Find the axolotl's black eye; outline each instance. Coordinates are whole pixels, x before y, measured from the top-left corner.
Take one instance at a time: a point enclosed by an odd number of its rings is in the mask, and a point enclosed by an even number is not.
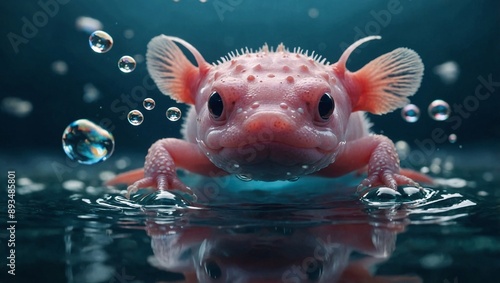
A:
[[[333,113],[335,106],[334,100],[333,99],[330,94],[326,93],[324,93],[320,99],[319,103],[318,104],[318,113],[321,118],[322,119],[326,121],[327,120],[328,120]]]
[[[208,108],[210,113],[214,119],[218,119],[222,116],[224,108],[223,100],[222,99],[220,95],[217,91],[214,91],[210,96],[208,102]]]

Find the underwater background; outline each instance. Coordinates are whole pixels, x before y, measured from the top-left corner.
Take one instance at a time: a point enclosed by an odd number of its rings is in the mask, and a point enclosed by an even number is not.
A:
[[[287,267],[279,272],[278,279],[266,281],[228,267],[243,281],[214,280],[213,262],[203,261],[202,251],[211,255],[210,245],[229,250],[274,231],[283,236],[300,235],[295,245],[334,238],[340,241],[350,237],[336,234],[340,229],[361,235],[367,229],[348,226],[354,223],[387,228],[366,237],[386,243],[375,252],[352,248],[360,254],[376,254],[375,258],[387,258],[383,264],[370,259],[354,267],[371,266],[366,270],[383,275],[406,275],[391,282],[499,282],[500,254],[500,110],[500,1],[433,1],[399,0],[364,1],[232,0],[180,1],[164,0],[132,1],[61,0],[19,1],[1,1],[1,47],[0,108],[4,121],[0,126],[1,212],[0,251],[0,282],[184,282],[287,282],[333,282],[338,279],[342,264],[319,268],[304,269],[305,254],[280,254],[280,259],[296,257],[302,259],[286,266],[302,266],[302,276],[289,277]],[[281,43],[291,49],[298,47],[320,54],[330,62],[336,62],[345,48],[358,39],[370,35],[381,35],[382,39],[364,44],[352,54],[347,67],[354,72],[373,59],[398,47],[409,47],[419,54],[425,66],[422,85],[410,101],[420,109],[419,121],[409,123],[398,110],[382,116],[370,115],[374,132],[384,134],[398,144],[403,165],[428,174],[440,180],[427,196],[427,203],[410,203],[405,207],[391,203],[390,209],[375,209],[369,200],[360,204],[350,193],[334,196],[326,203],[319,193],[332,194],[323,180],[302,180],[292,185],[281,183],[270,185],[270,190],[290,187],[293,193],[301,187],[319,187],[319,192],[283,210],[273,205],[278,202],[272,193],[260,195],[270,207],[249,207],[246,214],[237,210],[252,201],[252,189],[237,202],[227,196],[216,209],[193,207],[174,198],[143,194],[129,200],[122,197],[121,192],[101,186],[113,174],[142,166],[148,147],[159,138],[180,137],[181,121],[169,121],[165,114],[169,107],[178,107],[184,115],[187,107],[160,93],[148,75],[144,58],[148,41],[160,34],[178,36],[195,46],[208,62],[215,62],[232,51],[246,47],[258,49],[265,43],[275,47]],[[66,157],[61,140],[65,128],[77,119],[88,119],[114,134],[114,154],[106,161],[92,165],[81,165]],[[9,238],[12,234],[8,229],[7,171],[14,171],[18,189],[16,195],[16,276],[8,274]],[[113,37],[113,47],[107,53],[96,53],[89,47],[89,35],[98,28]],[[435,100],[444,100],[450,112],[445,120],[437,121],[428,114],[428,106]],[[170,242],[162,236],[182,233],[208,235],[183,245],[179,239]],[[124,74],[116,64],[124,55],[133,56],[137,64],[135,70]],[[169,254],[168,250],[188,247],[200,269],[188,269],[187,253]],[[136,108],[144,115],[143,123],[136,127],[127,121],[127,114]],[[342,188],[355,186],[360,179],[349,177],[333,184]],[[262,256],[239,251],[250,266]],[[333,244],[328,250],[347,259],[350,253]],[[142,106],[144,98],[154,98],[156,107],[149,111]],[[342,282],[389,282],[347,277]],[[230,179],[229,186],[236,189],[242,184]],[[151,259],[153,253],[164,261]],[[278,251],[291,249],[278,245]],[[178,255],[180,264],[171,262]]]

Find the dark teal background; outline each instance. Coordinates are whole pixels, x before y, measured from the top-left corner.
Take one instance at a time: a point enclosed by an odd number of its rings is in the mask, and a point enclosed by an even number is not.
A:
[[[281,42],[291,48],[297,46],[318,52],[332,62],[337,61],[343,48],[363,34],[380,34],[384,39],[368,43],[352,56],[348,66],[352,71],[382,54],[398,47],[410,47],[419,53],[426,67],[422,86],[412,100],[423,112],[420,121],[411,125],[401,119],[399,111],[380,117],[372,117],[375,131],[384,133],[394,140],[405,139],[411,144],[431,137],[432,130],[439,126],[447,134],[455,133],[459,138],[454,147],[480,141],[490,141],[500,138],[499,89],[477,105],[467,118],[445,122],[435,122],[426,115],[427,105],[435,99],[445,99],[450,105],[461,104],[472,95],[479,84],[478,77],[492,76],[492,81],[500,81],[500,1],[477,1],[308,1],[286,0],[263,1],[239,0],[209,0],[205,3],[182,0],[178,2],[163,0],[135,1],[94,1],[63,0],[21,1],[7,0],[0,3],[2,14],[0,58],[2,62],[0,85],[0,97],[14,96],[33,102],[32,114],[22,119],[2,113],[4,123],[0,124],[2,148],[15,148],[62,151],[60,139],[64,128],[75,119],[86,118],[98,123],[104,121],[116,137],[116,149],[122,152],[130,150],[144,151],[157,139],[169,136],[179,136],[180,122],[169,122],[165,117],[165,109],[176,104],[156,89],[147,90],[147,96],[156,99],[157,107],[152,111],[144,110],[140,101],[133,101],[145,115],[145,122],[139,127],[131,126],[123,117],[131,108],[116,100],[122,95],[131,95],[136,87],[141,87],[147,74],[145,63],[141,63],[133,73],[123,74],[116,67],[117,59],[124,55],[144,54],[149,40],[159,34],[176,35],[193,44],[210,63],[231,51],[243,47],[259,48],[265,41],[274,47]],[[75,19],[80,16],[88,16],[98,19],[104,24],[104,28],[114,39],[114,47],[106,54],[96,54],[88,47],[88,34],[75,28]],[[19,44],[17,54],[9,39],[9,34],[22,35],[23,17],[32,22],[34,14],[44,11],[40,3],[57,3],[58,9],[27,43]],[[450,60],[456,61],[462,70],[458,81],[452,85],[445,85],[432,71],[434,66]],[[92,82],[102,93],[101,99],[92,103],[82,102],[83,86]],[[51,72],[51,62],[62,60],[68,64],[68,73],[63,76]],[[132,29],[136,34],[131,40],[122,36],[125,29]],[[320,14],[312,19],[308,14],[309,8],[316,8]],[[447,141],[437,146],[450,146]]]

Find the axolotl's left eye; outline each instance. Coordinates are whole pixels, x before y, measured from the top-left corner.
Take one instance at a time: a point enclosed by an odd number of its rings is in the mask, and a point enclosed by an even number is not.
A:
[[[326,93],[324,93],[320,99],[318,105],[318,113],[320,118],[325,121],[328,120],[333,113],[335,106],[335,104],[333,99],[330,94]]]
[[[212,117],[216,120],[222,119],[221,118],[224,110],[224,106],[223,101],[220,95],[217,91],[214,91],[210,96],[208,102],[208,109]]]

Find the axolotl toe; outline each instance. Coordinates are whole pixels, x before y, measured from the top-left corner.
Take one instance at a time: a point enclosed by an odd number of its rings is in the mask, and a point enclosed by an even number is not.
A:
[[[297,48],[291,51],[280,44],[274,51],[265,45],[257,51],[245,49],[222,58],[215,64],[209,64],[193,46],[180,38],[162,35],[153,38],[148,45],[147,58],[148,71],[161,92],[180,102],[191,104],[183,129],[184,139],[165,138],[153,143],[147,155],[144,168],[119,175],[108,184],[129,183],[129,194],[142,187],[152,187],[162,190],[179,190],[191,193],[190,189],[179,180],[175,170],[181,169],[213,177],[236,173],[248,179],[270,181],[295,179],[300,176],[314,174],[324,176],[335,177],[359,170],[367,170],[367,178],[362,181],[359,188],[384,185],[394,189],[400,184],[419,185],[409,177],[425,178],[409,171],[402,171],[399,166],[399,159],[392,141],[383,135],[371,134],[365,113],[384,114],[406,105],[420,86],[424,68],[418,53],[406,48],[398,48],[373,60],[356,72],[347,71],[346,62],[357,46],[380,36],[370,36],[359,40],[344,51],[337,63],[329,64],[326,60]],[[189,51],[196,61],[196,65],[192,64],[180,49],[179,44]]]

